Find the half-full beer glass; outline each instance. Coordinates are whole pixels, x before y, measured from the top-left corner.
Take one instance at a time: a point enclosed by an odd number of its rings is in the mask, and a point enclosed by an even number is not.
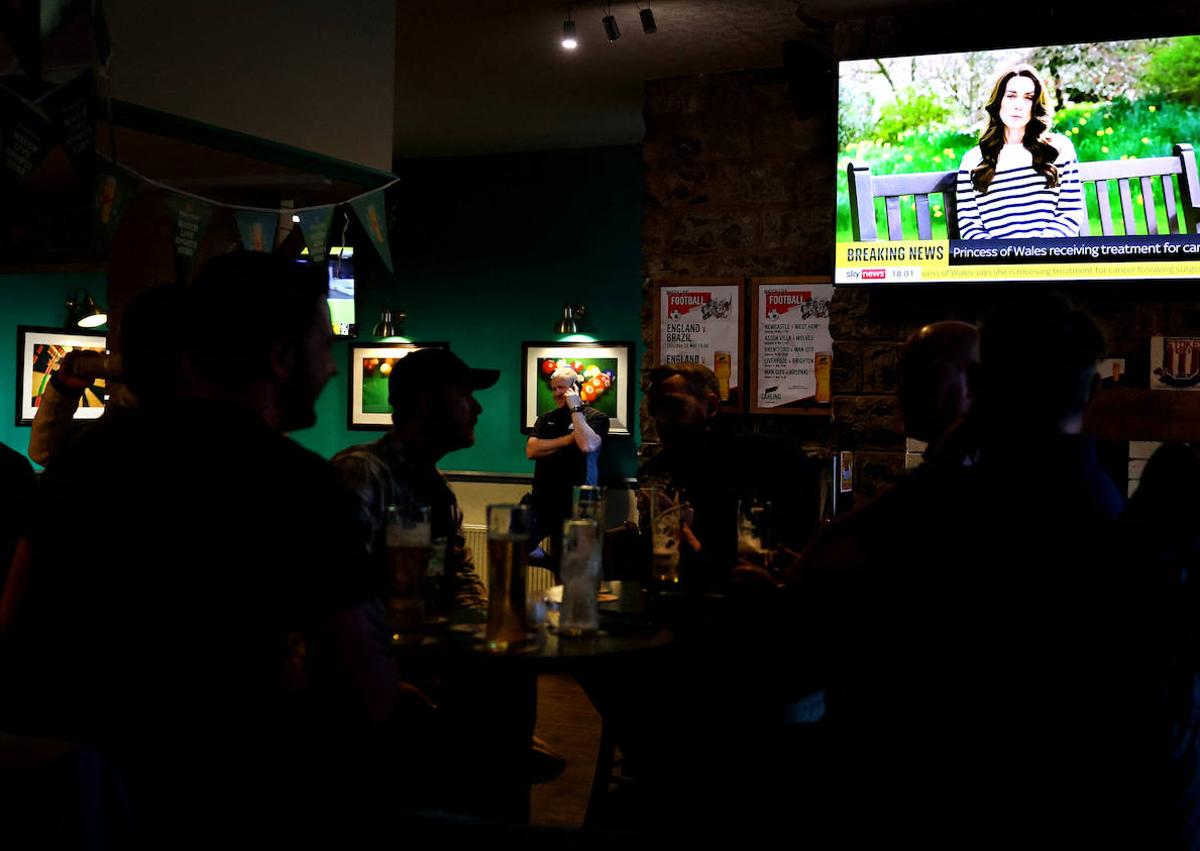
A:
[[[531,512],[528,506],[502,504],[488,506],[488,588],[489,598],[486,637],[488,649],[497,652],[502,652],[527,640],[528,634],[526,599],[526,555],[530,546]]]
[[[423,585],[431,544],[430,508],[426,505],[388,505],[386,513],[386,537],[388,557],[391,570],[391,593],[388,606],[392,624],[401,640],[420,632],[425,622],[425,605]]]

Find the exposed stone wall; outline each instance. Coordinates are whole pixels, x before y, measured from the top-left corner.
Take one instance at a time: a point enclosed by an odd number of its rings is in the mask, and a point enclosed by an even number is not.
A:
[[[651,281],[691,276],[831,275],[833,255],[836,115],[833,104],[811,111],[812,118],[798,119],[784,68],[658,80],[647,83],[645,103],[643,265],[647,283],[643,309],[644,365],[649,366],[653,341]],[[837,288],[830,317],[834,349],[832,421],[809,417],[743,417],[747,429],[787,431],[810,450],[855,449],[859,494],[869,498],[901,474],[904,462],[903,434],[894,395],[896,358],[900,342],[921,324],[942,319],[976,321],[999,300],[1019,293],[1019,285],[963,287],[941,286],[869,290]],[[1200,334],[1200,303],[1193,285],[1144,283],[1075,285],[1064,291],[1093,314],[1109,339],[1111,357],[1126,357],[1130,376],[1147,380],[1149,335],[1165,333]],[[912,37],[922,24],[891,19],[838,28],[838,53],[885,55],[922,50]],[[653,441],[652,423],[643,415],[643,439]],[[1096,33],[1095,37],[1121,38],[1121,33]],[[1147,32],[1163,24],[1150,21]],[[1050,43],[1052,34],[1038,31]]]

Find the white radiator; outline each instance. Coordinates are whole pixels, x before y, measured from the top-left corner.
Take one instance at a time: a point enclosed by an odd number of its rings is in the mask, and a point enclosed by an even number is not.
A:
[[[487,554],[487,527],[483,524],[462,524],[467,547],[472,551],[477,571],[486,586],[489,582],[489,568]],[[537,567],[529,567],[527,577],[527,594],[544,591],[555,584],[554,576],[552,572],[546,569]]]

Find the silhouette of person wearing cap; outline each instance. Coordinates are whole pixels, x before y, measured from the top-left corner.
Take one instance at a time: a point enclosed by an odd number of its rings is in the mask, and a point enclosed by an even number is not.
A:
[[[486,603],[486,592],[462,532],[462,514],[455,495],[435,466],[447,453],[474,445],[475,427],[482,408],[472,393],[495,385],[500,373],[496,370],[474,369],[446,349],[421,349],[396,362],[389,377],[389,402],[393,409],[393,427],[384,437],[372,443],[353,446],[337,453],[332,460],[349,488],[358,496],[360,528],[367,551],[382,565],[386,557],[386,510],[389,505],[430,505],[433,541],[445,543],[444,599],[440,602],[441,614],[467,616],[472,609],[481,617]]]

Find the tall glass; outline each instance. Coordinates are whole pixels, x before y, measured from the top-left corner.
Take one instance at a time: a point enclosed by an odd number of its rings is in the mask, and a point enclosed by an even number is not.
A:
[[[769,568],[774,551],[772,507],[769,501],[752,498],[739,500],[738,509],[738,561]]]
[[[390,569],[391,592],[388,603],[391,624],[401,638],[421,631],[425,621],[425,602],[423,584],[431,547],[431,533],[430,508],[426,505],[388,505],[386,512],[386,542]]]
[[[605,488],[601,486],[581,485],[573,488],[573,510],[572,515],[573,519],[586,519],[595,520],[603,531],[605,527],[606,497]]]
[[[564,586],[560,616],[559,635],[578,636],[595,632],[598,628],[598,602],[597,595],[601,566],[601,548],[600,527],[594,519],[567,520],[563,527],[563,548],[560,571]]]
[[[527,640],[528,632],[526,601],[526,558],[530,545],[532,513],[528,506],[501,504],[487,506],[488,530],[488,587],[489,597],[486,639],[489,650],[502,652]]]
[[[681,529],[687,505],[683,500],[682,493],[676,493],[667,488],[653,487],[645,490],[645,496],[649,510],[652,545],[651,577],[655,582],[669,586],[677,586],[680,581],[680,559]]]

